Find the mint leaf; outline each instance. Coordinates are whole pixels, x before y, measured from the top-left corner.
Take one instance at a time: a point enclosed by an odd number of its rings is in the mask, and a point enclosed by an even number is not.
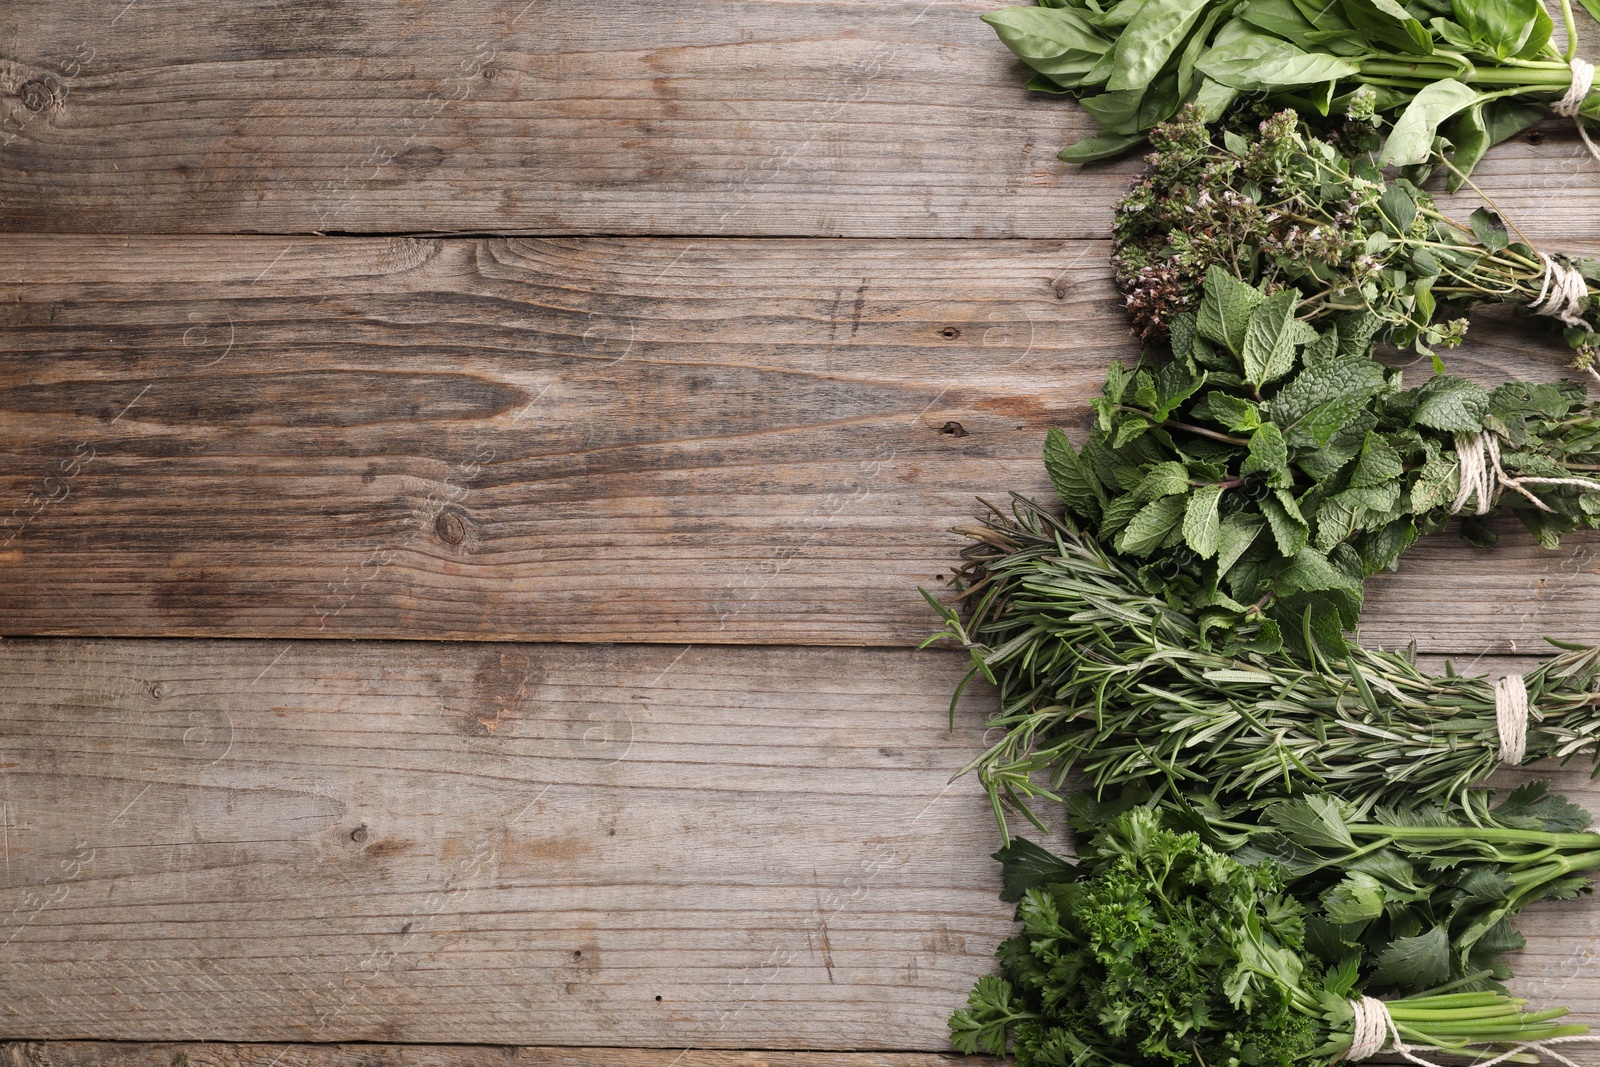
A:
[[[1241,477],[1257,473],[1265,473],[1267,484],[1275,488],[1286,488],[1292,484],[1292,476],[1288,468],[1288,455],[1287,446],[1281,431],[1273,423],[1265,423],[1251,435],[1248,455],[1240,468]]]
[[[1218,509],[1223,490],[1221,486],[1209,485],[1198,489],[1190,495],[1183,520],[1183,536],[1189,547],[1202,559],[1209,559],[1217,553],[1221,543],[1221,525]]]
[[[1404,470],[1401,458],[1380,434],[1368,432],[1365,437],[1357,463],[1351,475],[1350,486],[1354,488],[1371,488],[1380,486],[1399,478]]]
[[[1312,328],[1294,317],[1299,295],[1297,290],[1284,289],[1267,298],[1252,310],[1241,353],[1246,380],[1257,387],[1281,377],[1294,368],[1296,346],[1316,338]]]
[[[1280,573],[1278,581],[1280,595],[1293,596],[1300,593],[1340,590],[1353,590],[1359,593],[1360,583],[1335,566],[1315,549],[1306,546],[1298,552],[1288,566]]]
[[[1217,558],[1217,574],[1219,581],[1249,548],[1264,527],[1259,518],[1240,514],[1230,516],[1220,524]]]
[[[1214,264],[1207,272],[1201,306],[1197,317],[1196,328],[1201,337],[1224,346],[1236,355],[1242,354],[1252,311],[1267,298],[1259,290],[1238,278],[1222,267]]]
[[[1271,529],[1281,555],[1292,559],[1305,547],[1309,537],[1309,527],[1289,493],[1285,490],[1279,489],[1274,496],[1264,498],[1261,502],[1261,509]]]
[[[1064,433],[1060,429],[1052,428],[1047,431],[1043,454],[1045,466],[1058,495],[1074,513],[1089,519],[1097,519],[1105,503],[1103,492],[1097,479],[1092,476]]]
[[[1412,422],[1434,429],[1449,432],[1477,432],[1483,429],[1482,421],[1489,408],[1489,394],[1483,387],[1469,380],[1446,376],[1436,376],[1418,390],[1417,405],[1412,414]]]
[[[1209,392],[1204,401],[1211,418],[1231,431],[1238,432],[1248,432],[1261,425],[1260,411],[1256,404],[1250,401],[1217,391]]]
[[[1371,359],[1340,359],[1309,367],[1280,389],[1271,402],[1271,420],[1282,428],[1287,443],[1301,447],[1323,447],[1339,431],[1356,419],[1369,406],[1372,397],[1385,386],[1383,369]]]
[[[1428,460],[1413,483],[1410,493],[1410,505],[1413,512],[1421,514],[1453,501],[1459,487],[1459,467],[1457,462],[1440,457],[1435,457]]]
[[[1186,495],[1169,495],[1148,503],[1132,518],[1117,539],[1115,546],[1119,551],[1132,556],[1146,556],[1157,548],[1166,537],[1177,525],[1186,510]]]
[[[1166,461],[1155,465],[1150,469],[1132,492],[1134,499],[1141,501],[1150,501],[1165,496],[1187,492],[1189,488],[1189,477],[1184,465],[1176,461]]]

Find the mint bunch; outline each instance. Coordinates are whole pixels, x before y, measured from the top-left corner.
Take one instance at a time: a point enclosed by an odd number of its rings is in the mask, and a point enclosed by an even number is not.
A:
[[[1136,568],[1140,582],[1194,612],[1202,638],[1261,615],[1259,647],[1304,646],[1307,632],[1334,655],[1345,647],[1340,633],[1357,625],[1365,578],[1391,567],[1420,535],[1442,528],[1457,510],[1464,512],[1463,535],[1481,545],[1496,539],[1482,520],[1493,513],[1512,513],[1548,548],[1567,532],[1600,524],[1600,419],[1578,385],[1510,382],[1490,390],[1466,379],[1437,375],[1417,388],[1402,388],[1402,374],[1373,360],[1372,340],[1382,324],[1372,312],[1350,312],[1313,323],[1297,316],[1295,290],[1266,291],[1213,266],[1197,313],[1181,313],[1171,322],[1171,360],[1130,371],[1115,364],[1094,407],[1095,424],[1081,453],[1057,430],[1047,435],[1045,463],[1068,512]],[[1462,448],[1498,455],[1499,472],[1489,484],[1461,493]]]

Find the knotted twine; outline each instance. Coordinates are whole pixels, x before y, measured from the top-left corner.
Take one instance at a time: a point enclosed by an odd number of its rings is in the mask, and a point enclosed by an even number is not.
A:
[[[1589,295],[1586,281],[1576,267],[1564,264],[1541,252],[1545,268],[1538,297],[1527,306],[1533,314],[1556,318],[1569,327],[1586,328],[1587,324],[1582,314]]]
[[[1476,508],[1469,513],[1484,516],[1503,489],[1510,489],[1519,493],[1540,510],[1549,513],[1554,511],[1526,487],[1530,485],[1566,485],[1600,492],[1600,482],[1579,478],[1525,476],[1513,477],[1503,470],[1498,440],[1491,431],[1454,434],[1460,467],[1458,492],[1451,506],[1452,514],[1464,513],[1470,500],[1476,500]]]
[[[1587,148],[1595,159],[1600,160],[1600,148],[1591,138],[1580,115],[1581,110],[1592,87],[1595,71],[1594,65],[1580,57],[1574,56],[1569,62],[1572,78],[1567,92],[1563,99],[1554,105],[1553,110],[1559,115],[1572,118]]]
[[[1351,1045],[1344,1058],[1353,1062],[1369,1058],[1383,1051],[1394,1051],[1419,1067],[1439,1067],[1443,1066],[1415,1054],[1421,1052],[1447,1051],[1457,1055],[1462,1054],[1460,1050],[1446,1050],[1426,1045],[1409,1045],[1402,1041],[1397,1028],[1383,1000],[1365,996],[1350,1002],[1353,1015],[1353,1028]],[[1550,1046],[1560,1043],[1600,1041],[1600,1035],[1572,1035],[1516,1044],[1493,1058],[1474,1061],[1473,1067],[1493,1067],[1526,1050],[1548,1056],[1570,1067],[1580,1067]]]

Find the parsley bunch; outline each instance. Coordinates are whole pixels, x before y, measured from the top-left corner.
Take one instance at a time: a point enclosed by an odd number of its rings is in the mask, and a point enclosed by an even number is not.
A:
[[[1086,1065],[1213,1067],[1325,1064],[1349,1052],[1354,1034],[1351,1001],[1365,985],[1357,954],[1326,967],[1307,947],[1307,909],[1288,888],[1282,867],[1270,860],[1248,865],[1208,846],[1194,833],[1176,833],[1150,808],[1137,808],[1109,821],[1089,843],[1080,866],[1065,877],[1026,888],[1016,913],[1023,930],[998,949],[1003,975],[980,978],[965,1008],[950,1018],[952,1043],[964,1052],[1014,1053],[1018,1067]],[[1554,1024],[1566,1009],[1524,1013],[1524,1001],[1493,992],[1417,996],[1385,1001],[1402,1041],[1444,1049],[1533,1041],[1585,1033],[1587,1028]]]
[[[1152,129],[1148,171],[1118,203],[1112,263],[1138,335],[1147,342],[1165,340],[1176,316],[1198,308],[1210,269],[1216,266],[1271,293],[1292,291],[1296,318],[1314,324],[1350,311],[1365,311],[1378,318],[1382,337],[1431,355],[1430,345],[1454,346],[1465,330],[1467,309],[1490,302],[1529,306],[1548,296],[1545,260],[1524,240],[1513,240],[1499,217],[1480,207],[1465,224],[1445,216],[1431,196],[1402,178],[1389,183],[1373,160],[1313,136],[1292,110],[1261,121],[1258,136],[1248,139],[1230,130],[1212,134],[1192,107],[1174,121]],[[1579,314],[1585,324],[1565,329],[1579,367],[1591,366],[1599,343],[1600,297],[1590,295]],[[1557,261],[1600,283],[1600,260],[1556,256]]]
[[[969,617],[934,603],[947,624],[931,641],[952,636],[968,650],[974,664],[967,681],[980,676],[998,687],[999,710],[987,725],[1001,737],[963,770],[979,773],[1004,834],[1008,805],[1037,823],[1026,801],[1039,795],[1053,800],[1071,773],[1093,794],[1113,794],[1124,786],[1169,778],[1183,788],[1205,790],[1224,804],[1322,792],[1341,798],[1359,818],[1382,806],[1403,807],[1458,798],[1498,766],[1500,745],[1493,683],[1481,678],[1425,675],[1406,653],[1366,649],[1352,642],[1335,654],[1307,626],[1303,652],[1285,650],[1270,620],[1244,618],[1222,629],[1166,583],[1105,546],[1075,523],[1019,498],[1011,517],[995,512],[983,525],[963,530],[976,538],[963,571]],[[1530,705],[1524,760],[1565,759],[1593,750],[1600,733],[1600,649],[1563,645],[1565,650],[1524,677]],[[1033,782],[1035,772],[1045,772],[1049,785]]]
[[[1142,142],[1147,131],[1191,103],[1218,120],[1240,99],[1258,97],[1324,115],[1354,109],[1395,123],[1384,149],[1384,162],[1407,166],[1427,158],[1443,131],[1461,171],[1469,171],[1489,148],[1531,125],[1568,92],[1579,38],[1570,0],[1560,0],[1568,43],[1564,52],[1552,44],[1554,22],[1538,0],[1316,0],[1112,0],[1041,0],[1039,6],[1010,7],[982,16],[1007,46],[1035,72],[1027,87],[1047,93],[1074,95],[1104,131],[1063,150],[1060,158],[1079,163],[1116,155]],[[1600,92],[1592,92],[1582,104],[1581,114],[1600,118]],[[1581,0],[1587,10],[1600,20],[1600,0]]]
[[[1095,407],[1095,424],[1081,453],[1057,430],[1045,440],[1045,463],[1069,514],[1137,568],[1140,583],[1195,612],[1201,638],[1262,614],[1261,645],[1298,644],[1308,626],[1331,651],[1342,647],[1341,629],[1356,628],[1365,578],[1394,565],[1419,535],[1443,528],[1458,510],[1468,514],[1462,533],[1476,544],[1494,542],[1483,518],[1494,512],[1511,512],[1548,548],[1570,531],[1600,524],[1600,415],[1576,384],[1508,383],[1489,391],[1466,379],[1437,375],[1418,388],[1402,389],[1401,372],[1378,364],[1370,354],[1379,319],[1369,312],[1350,312],[1313,325],[1296,316],[1297,291],[1251,286],[1213,265],[1197,313],[1183,312],[1172,321],[1171,361],[1130,372],[1114,364]],[[1461,493],[1462,449],[1484,448],[1501,473]]]
[[[1600,835],[1582,832],[1591,822],[1589,814],[1535,781],[1514,790],[1496,807],[1490,790],[1472,789],[1458,801],[1405,808],[1379,807],[1368,819],[1358,818],[1350,807],[1324,794],[1225,806],[1206,793],[1187,795],[1169,789],[1153,800],[1146,789],[1134,786],[1106,804],[1081,793],[1070,801],[1074,829],[1089,836],[1135,803],[1157,806],[1167,827],[1197,833],[1204,843],[1249,865],[1273,861],[1305,909],[1307,949],[1331,966],[1355,953],[1372,988],[1407,993],[1438,987],[1485,989],[1512,975],[1502,955],[1526,944],[1510,922],[1531,901],[1567,899],[1593,891],[1585,872],[1600,868]],[[1046,851],[1018,838],[998,857],[1022,869],[1009,874],[1013,891],[1068,869]]]

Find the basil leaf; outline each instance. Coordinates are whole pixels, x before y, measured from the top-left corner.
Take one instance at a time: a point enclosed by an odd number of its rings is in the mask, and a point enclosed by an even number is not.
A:
[[[1478,242],[1491,252],[1501,251],[1509,246],[1510,238],[1503,220],[1498,214],[1484,207],[1478,207],[1469,218],[1470,226]]]
[[[1066,162],[1083,164],[1122,155],[1132,148],[1146,142],[1146,137],[1143,133],[1123,134],[1104,133],[1082,139],[1060,152],[1057,157]]]
[[[1502,60],[1521,53],[1534,29],[1537,11],[1541,8],[1540,0],[1453,0],[1452,5],[1456,20],[1471,36],[1477,48],[1486,55]]]
[[[1481,94],[1459,81],[1444,80],[1429,84],[1420,90],[1395,125],[1381,153],[1381,162],[1386,165],[1407,166],[1426,162],[1431,155],[1435,136],[1440,123],[1483,99]]]
[[[1112,43],[1100,34],[1090,23],[1075,11],[1026,6],[1007,8],[979,16],[1018,57],[1026,61],[1055,59],[1074,52],[1090,54],[1098,58]]]
[[[1206,8],[1209,0],[1162,0],[1158,3],[1146,3],[1140,11],[1125,27],[1115,46],[1115,70],[1105,85],[1111,91],[1142,88],[1154,80],[1186,37]]]
[[[1432,55],[1433,49],[1432,34],[1396,0],[1341,0],[1341,10],[1355,29],[1402,52],[1418,55]]]
[[[1286,41],[1262,34],[1257,34],[1211,50],[1196,66],[1200,71],[1216,81],[1242,91],[1258,91],[1298,87],[1350,77],[1360,71],[1359,64],[1325,53],[1309,53]]]
[[[1145,94],[1145,88],[1100,93],[1082,98],[1080,102],[1083,109],[1093,116],[1106,132],[1125,135],[1141,134],[1139,123],[1140,107]]]
[[[1509,98],[1487,102],[1466,110],[1452,135],[1456,148],[1452,161],[1457,173],[1452,172],[1447,183],[1448,192],[1458,191],[1487,150],[1536,124],[1546,116],[1541,107]]]

